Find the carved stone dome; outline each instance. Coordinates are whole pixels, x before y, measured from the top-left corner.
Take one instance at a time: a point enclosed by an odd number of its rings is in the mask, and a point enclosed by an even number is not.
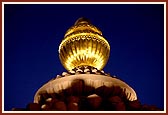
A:
[[[94,94],[98,95],[99,96],[104,100],[106,100],[106,98],[109,98],[117,95],[118,96],[127,101],[133,101],[137,100],[137,96],[135,91],[127,84],[121,80],[115,77],[105,73],[103,70],[101,71],[93,67],[89,66],[79,66],[81,67],[77,67],[72,70],[67,72],[63,72],[62,75],[57,75],[56,78],[53,79],[49,81],[40,88],[36,93],[34,97],[34,103],[40,103],[44,104],[44,101],[48,98],[53,98],[60,99],[64,98],[64,100],[70,96],[80,96],[78,97],[84,96],[88,96]]]

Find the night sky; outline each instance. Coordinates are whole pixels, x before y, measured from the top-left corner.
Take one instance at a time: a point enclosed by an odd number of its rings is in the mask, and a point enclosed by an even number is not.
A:
[[[102,31],[103,35],[108,41],[111,47],[110,56],[108,63],[103,70],[107,73],[114,75],[128,84],[136,91],[138,98],[142,104],[155,105],[160,108],[164,109],[164,8],[163,4],[148,5],[146,4],[134,4],[130,5],[120,4],[75,4],[61,4],[35,5],[29,4],[25,5],[21,4],[20,5],[12,4],[14,5],[6,4],[4,11],[4,86],[4,106],[5,110],[10,110],[14,107],[25,108],[28,103],[33,102],[34,95],[39,88],[48,81],[65,71],[66,71],[60,62],[58,54],[58,48],[68,28],[72,26],[78,18],[83,17],[89,18],[91,22]]]

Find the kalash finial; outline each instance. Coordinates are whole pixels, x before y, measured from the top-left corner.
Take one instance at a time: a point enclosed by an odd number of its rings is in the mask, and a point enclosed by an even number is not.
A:
[[[98,28],[91,24],[91,23],[88,19],[81,17],[83,18],[79,18],[71,28],[69,28],[65,34],[64,38],[61,43],[59,47],[59,57],[63,65],[67,70],[71,70],[79,66],[91,66],[96,68],[100,70],[105,66],[108,60],[110,53],[110,46],[106,39],[103,37],[102,33]]]
[[[84,23],[90,23],[91,24],[90,20],[84,17],[82,17],[78,19],[75,23],[75,25],[76,25]]]

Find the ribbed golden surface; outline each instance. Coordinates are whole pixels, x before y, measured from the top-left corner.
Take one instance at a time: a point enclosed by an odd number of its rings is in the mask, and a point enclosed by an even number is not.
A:
[[[68,29],[59,47],[59,57],[63,65],[67,70],[71,70],[78,66],[86,65],[88,66],[92,66],[100,70],[101,69],[105,66],[108,60],[110,52],[110,46],[106,39],[102,36],[102,32],[97,28],[90,23],[90,21],[84,18],[79,18],[72,27]]]

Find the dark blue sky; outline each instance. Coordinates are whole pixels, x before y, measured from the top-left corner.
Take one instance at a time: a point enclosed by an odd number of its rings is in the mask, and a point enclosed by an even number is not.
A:
[[[62,40],[67,29],[74,24],[79,17],[85,17],[90,19],[93,25],[99,28],[103,33],[104,37],[108,40],[111,47],[110,56],[109,60],[104,69],[105,72],[116,76],[131,86],[136,91],[138,98],[142,104],[155,105],[161,108],[164,107],[164,37],[164,8],[163,4],[157,5],[118,5],[114,4],[98,5],[64,5],[12,5],[6,4],[4,12],[4,66],[4,98],[5,96],[4,104],[5,110],[10,110],[14,107],[25,107],[30,102],[32,102],[36,91],[45,83],[56,76],[56,75],[66,71],[61,64],[58,55],[58,48],[61,41]]]

